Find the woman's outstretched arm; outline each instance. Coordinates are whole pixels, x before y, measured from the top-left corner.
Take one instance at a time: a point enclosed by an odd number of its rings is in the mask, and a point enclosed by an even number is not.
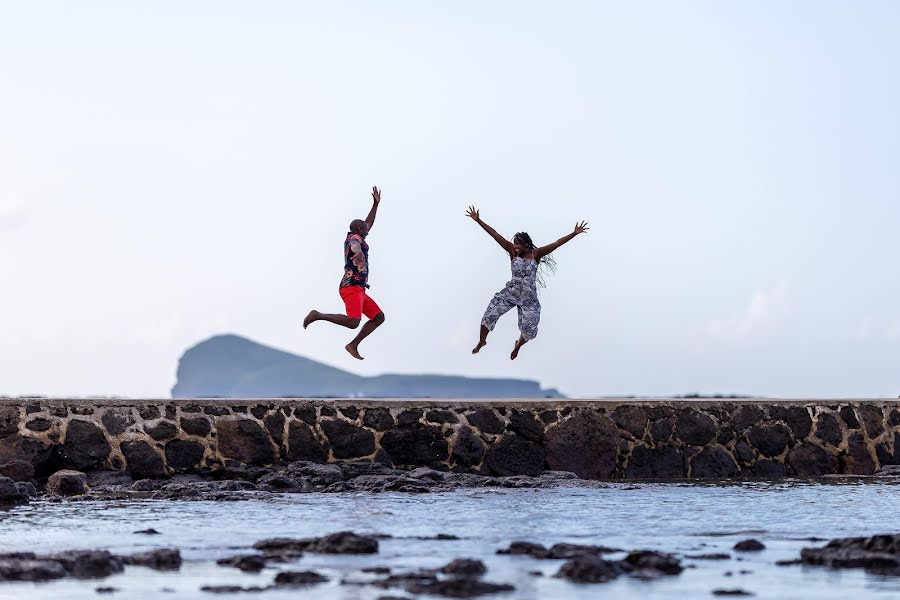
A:
[[[537,260],[551,253],[580,234],[585,232],[589,229],[587,226],[587,222],[582,221],[582,222],[577,223],[573,232],[548,245],[534,249],[534,258]]]
[[[512,242],[506,239],[495,230],[480,219],[479,211],[474,206],[470,206],[467,212],[467,216],[473,219],[477,223],[508,253],[512,256],[515,251]]]

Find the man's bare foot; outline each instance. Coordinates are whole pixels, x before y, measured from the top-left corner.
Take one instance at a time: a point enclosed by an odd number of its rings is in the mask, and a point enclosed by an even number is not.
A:
[[[475,348],[472,351],[473,354],[477,354],[480,350],[480,349],[486,345],[486,341],[479,341]]]
[[[353,344],[349,344],[344,347],[353,357],[359,360],[365,360],[358,352],[358,348],[352,345]]]
[[[310,324],[316,320],[319,314],[317,310],[311,310],[303,322],[303,328],[306,329]]]
[[[520,349],[523,344],[519,339],[515,344],[512,352],[510,356],[511,360],[515,360],[517,357]]]

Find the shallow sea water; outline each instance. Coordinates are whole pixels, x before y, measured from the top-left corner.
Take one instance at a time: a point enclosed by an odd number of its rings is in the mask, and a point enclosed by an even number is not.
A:
[[[900,598],[900,578],[871,575],[859,570],[836,571],[818,567],[774,565],[776,560],[797,558],[802,547],[823,544],[802,540],[811,537],[829,538],[900,532],[900,483],[882,480],[817,483],[653,484],[612,484],[600,489],[489,489],[437,494],[285,494],[272,501],[206,502],[148,501],[65,503],[37,502],[0,513],[0,551],[30,550],[44,552],[72,549],[107,549],[120,554],[161,547],[179,547],[185,561],[180,572],[163,573],[140,567],[127,567],[124,573],[100,580],[63,580],[45,583],[0,583],[0,598],[48,600],[108,597],[141,599],[238,597],[370,600],[384,595],[407,596],[401,589],[383,590],[369,586],[341,585],[341,579],[366,580],[361,568],[386,565],[397,572],[442,566],[456,557],[479,558],[488,565],[487,581],[514,584],[516,592],[483,597],[499,599],[583,599],[601,597],[625,599],[713,598],[712,589],[745,589],[759,598],[794,599]],[[611,583],[580,585],[551,577],[563,562],[494,554],[514,540],[600,544],[626,549],[651,549],[682,554],[728,552],[734,557],[727,561],[682,560],[684,565],[695,565],[677,576],[645,581],[623,577]],[[368,556],[329,556],[306,554],[294,564],[272,566],[255,575],[214,564],[218,558],[253,552],[252,543],[270,537],[311,537],[344,530],[395,536],[380,542],[380,553]],[[315,569],[332,581],[313,587],[256,594],[214,595],[199,590],[205,584],[268,585],[279,570]],[[768,549],[757,553],[732,553],[733,544],[750,536],[764,542]],[[459,541],[424,541],[414,538],[442,533],[458,535]],[[100,595],[94,590],[101,585],[119,588],[113,595]],[[135,535],[134,531],[153,527],[163,534],[156,536]]]

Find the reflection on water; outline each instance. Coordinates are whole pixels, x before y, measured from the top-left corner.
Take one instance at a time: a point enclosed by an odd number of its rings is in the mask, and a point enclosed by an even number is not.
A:
[[[893,516],[900,514],[900,484],[890,481],[855,481],[829,483],[653,484],[612,484],[602,489],[500,490],[496,489],[420,495],[313,494],[283,495],[273,501],[211,502],[140,501],[50,504],[39,502],[0,514],[0,547],[2,551],[101,548],[126,553],[157,547],[178,547],[186,561],[179,573],[161,573],[137,567],[101,581],[66,580],[40,584],[0,582],[0,598],[58,599],[97,598],[96,586],[120,588],[113,598],[165,598],[164,588],[175,598],[209,598],[199,587],[209,584],[268,585],[279,569],[272,567],[255,576],[215,565],[215,559],[245,552],[257,540],[275,536],[308,537],[344,530],[389,534],[377,556],[305,556],[289,568],[316,569],[331,578],[331,582],[301,592],[307,598],[370,600],[386,593],[380,589],[339,584],[341,579],[365,579],[359,569],[383,565],[399,570],[441,566],[455,557],[477,557],[489,565],[487,580],[514,584],[517,592],[492,597],[500,599],[595,598],[601,595],[623,599],[711,598],[713,588],[743,588],[760,598],[793,599],[896,598],[900,593],[900,578],[880,577],[857,571],[832,571],[820,568],[775,566],[775,560],[797,558],[800,548],[814,543],[803,540],[900,531]],[[679,576],[649,582],[622,578],[609,584],[575,585],[550,577],[562,562],[494,554],[513,540],[601,544],[628,549],[654,549],[685,554],[731,552],[732,561],[684,560],[690,567]],[[768,548],[760,553],[732,553],[732,545],[745,537],[759,538]],[[421,541],[415,537],[451,533],[463,538],[455,541]],[[263,592],[262,599],[296,597],[298,591]],[[156,536],[134,535],[134,531],[153,527],[163,534]],[[537,569],[546,576],[528,575]]]

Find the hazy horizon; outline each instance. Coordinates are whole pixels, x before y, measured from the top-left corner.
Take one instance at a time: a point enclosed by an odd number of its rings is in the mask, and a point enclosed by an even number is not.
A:
[[[900,324],[897,224],[900,220],[900,4],[893,2],[589,2],[342,3],[194,1],[178,3],[82,2],[8,3],[0,7],[0,72],[7,90],[0,103],[0,394],[169,396],[181,352],[209,336],[230,332],[360,374],[431,373],[534,379],[573,396],[735,393],[785,397],[897,397]],[[515,312],[504,317],[478,357],[470,355],[484,306],[509,277],[509,263],[498,246],[463,214],[470,203],[504,236],[528,230],[538,244],[552,242],[585,218],[592,229],[555,253],[560,267],[541,294],[543,315],[538,336],[513,363],[507,358],[517,334]],[[371,236],[371,293],[385,311],[387,323],[362,345],[362,364],[343,352],[352,332],[319,322],[303,332],[299,324],[309,308],[338,313],[343,239],[349,221],[367,214],[372,184],[382,188],[384,200]]]

